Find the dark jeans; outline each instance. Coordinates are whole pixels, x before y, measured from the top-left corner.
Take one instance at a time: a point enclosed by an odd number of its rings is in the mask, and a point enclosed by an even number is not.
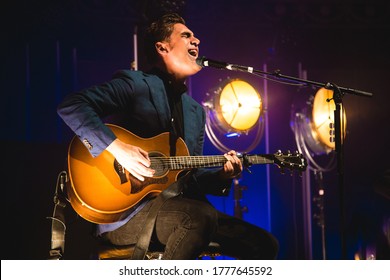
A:
[[[207,246],[212,241],[219,243],[221,246],[223,254],[229,256],[240,259],[276,259],[278,250],[278,242],[270,233],[260,228],[242,220],[225,214],[216,210],[213,206],[206,202],[185,198],[179,196],[167,200],[160,209],[157,216],[155,228],[152,238],[151,244],[165,246],[163,257],[165,259],[177,259],[181,260],[190,259],[195,259]],[[115,245],[122,245],[135,244],[146,218],[151,203],[148,203],[142,210],[127,223],[121,227],[111,232],[104,234],[104,238]]]

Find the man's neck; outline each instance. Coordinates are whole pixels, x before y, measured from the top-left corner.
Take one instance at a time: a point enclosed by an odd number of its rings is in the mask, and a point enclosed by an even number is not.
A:
[[[173,83],[177,85],[181,85],[185,83],[187,77],[183,77],[180,73],[177,73],[168,68],[167,65],[163,64],[163,65],[158,64],[154,66],[156,67],[155,68],[159,69],[159,71],[165,75],[165,78],[170,80]]]

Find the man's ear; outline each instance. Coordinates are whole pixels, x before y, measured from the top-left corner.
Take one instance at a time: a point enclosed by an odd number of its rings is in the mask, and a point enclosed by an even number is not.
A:
[[[155,45],[157,52],[162,54],[167,52],[168,50],[165,43],[161,42],[157,42]]]

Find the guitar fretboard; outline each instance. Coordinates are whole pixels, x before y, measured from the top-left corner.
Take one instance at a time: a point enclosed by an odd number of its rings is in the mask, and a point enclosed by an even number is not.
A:
[[[163,165],[167,168],[171,170],[178,170],[190,168],[211,167],[220,167],[224,165],[227,160],[223,155],[215,155],[211,156],[186,156],[164,157],[151,157],[152,166]],[[274,162],[272,155],[267,156],[259,155],[246,155],[245,160],[247,160],[249,164],[268,164]],[[244,161],[243,156],[239,156],[242,163]]]

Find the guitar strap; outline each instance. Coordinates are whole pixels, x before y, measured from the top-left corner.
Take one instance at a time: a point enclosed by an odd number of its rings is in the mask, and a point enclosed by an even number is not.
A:
[[[64,194],[63,189],[67,180],[67,175],[66,171],[61,171],[58,176],[57,181],[54,197],[54,208],[52,217],[47,217],[52,220],[51,233],[51,249],[49,252],[49,259],[54,260],[58,260],[62,258],[64,252],[65,244],[65,232],[66,228],[64,210],[66,206],[66,199]],[[59,192],[59,188],[61,189],[61,193]]]
[[[183,189],[183,185],[184,179],[188,176],[183,176],[176,181],[167,188],[156,197],[149,211],[143,228],[132,255],[132,260],[142,260],[144,259],[148,249],[150,241],[153,231],[158,211],[161,207],[168,199],[176,196],[181,193],[182,187]]]

